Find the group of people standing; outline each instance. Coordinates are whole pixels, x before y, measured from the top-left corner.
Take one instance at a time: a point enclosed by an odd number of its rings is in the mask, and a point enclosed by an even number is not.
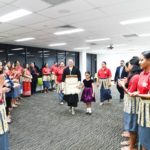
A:
[[[44,86],[43,92],[47,92],[49,87],[48,82],[51,81],[52,87],[54,86],[55,78],[55,72],[58,76],[57,81],[57,83],[59,83],[61,79],[60,74],[61,74],[62,77],[62,71],[60,72],[60,69],[65,65],[61,63],[59,68],[56,63],[49,68],[47,64],[40,70],[35,64],[36,63],[26,64],[22,66],[21,66],[19,61],[14,61],[16,62],[12,63],[9,61],[7,62],[3,61],[5,62],[0,62],[0,150],[8,150],[9,148],[8,137],[9,127],[8,129],[8,124],[12,123],[12,118],[11,113],[13,109],[18,107],[21,103],[22,95],[23,97],[28,96],[30,96],[36,93],[36,90],[39,78],[42,78],[42,82],[43,88]],[[53,78],[49,79],[50,75]]]
[[[142,53],[140,57],[135,56],[130,59],[125,65],[122,69],[120,69],[123,65],[124,61],[121,61],[121,66],[117,68],[115,78],[115,82],[117,82],[117,88],[120,94],[120,100],[124,99],[124,131],[121,136],[128,138],[128,140],[126,141],[121,142],[122,147],[121,150],[137,150],[140,144],[141,149],[144,150],[150,150],[150,51],[146,51]],[[118,77],[119,72],[123,72],[122,76]]]
[[[125,141],[120,144],[123,145],[122,150],[136,150],[139,144],[142,150],[150,150],[150,51],[145,51],[139,56],[135,56],[130,59],[124,66],[124,62],[122,59],[120,66],[116,69],[115,78],[114,80],[116,84],[118,90],[120,94],[120,101],[124,101],[124,131],[122,134],[123,137],[128,137],[130,141]],[[95,101],[95,97],[93,80],[90,77],[90,73],[88,72],[85,73],[85,78],[81,84],[81,75],[79,70],[73,66],[73,62],[71,59],[68,64],[68,67],[64,69],[63,76],[62,85],[62,90],[64,94],[64,100],[67,101],[71,111],[74,116],[75,112],[74,107],[76,107],[79,100],[78,97],[79,89],[84,88],[81,96],[81,100],[86,104],[87,110],[87,114],[92,114],[91,107],[91,103]],[[108,104],[112,98],[110,89],[111,85],[111,71],[106,66],[106,62],[102,62],[102,68],[98,72],[97,86],[100,88],[100,105],[104,105],[107,101]]]
[[[115,77],[114,81],[120,94],[120,101],[124,101],[124,131],[121,135],[130,139],[121,143],[123,145],[122,150],[132,150],[137,149],[138,143],[142,148],[142,150],[150,150],[150,50],[142,53],[140,57],[134,56],[124,65],[125,61],[121,60],[120,65],[116,70]],[[12,108],[17,107],[20,103],[20,95],[26,96],[30,96],[36,92],[36,87],[38,83],[40,72],[37,66],[33,62],[30,65],[26,64],[23,68],[17,60],[13,65],[9,62],[2,64],[0,61],[0,145],[2,150],[8,150],[8,123],[11,123],[11,114]],[[43,92],[47,93],[50,87],[50,84],[55,85],[56,90],[58,94],[58,97],[60,104],[67,102],[70,111],[72,115],[75,115],[75,109],[78,105],[79,99],[79,94],[83,88],[80,100],[86,104],[86,114],[92,115],[92,102],[95,102],[95,89],[94,80],[91,79],[91,73],[87,71],[85,74],[85,79],[81,83],[81,74],[79,68],[75,67],[73,59],[69,59],[68,61],[67,68],[64,63],[65,62],[60,62],[59,67],[57,63],[50,67],[46,64],[42,67],[41,71],[43,86]],[[112,76],[111,71],[107,66],[105,61],[103,61],[101,69],[98,70],[97,77],[97,82],[96,84],[100,91],[100,105],[102,106],[106,103],[110,103],[112,98],[110,89],[112,81],[111,80]]]

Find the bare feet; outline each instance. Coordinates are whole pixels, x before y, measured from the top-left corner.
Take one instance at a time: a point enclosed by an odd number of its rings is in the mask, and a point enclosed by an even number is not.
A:
[[[126,131],[125,131],[120,135],[123,137],[130,137],[130,133]]]

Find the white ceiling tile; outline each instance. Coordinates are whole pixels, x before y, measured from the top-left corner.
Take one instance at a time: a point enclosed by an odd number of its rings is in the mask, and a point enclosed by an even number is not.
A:
[[[47,9],[39,12],[39,13],[48,17],[56,18],[67,15],[74,13],[80,12],[84,12],[84,11],[92,9],[93,7],[82,0],[76,0],[68,2],[52,7]],[[64,12],[66,13],[63,13]]]
[[[35,30],[28,28],[24,27],[20,27],[19,28],[12,30],[7,31],[9,32],[5,32],[12,35],[19,35],[32,32],[34,31],[35,33]]]
[[[25,16],[21,18],[11,21],[11,24],[20,25],[21,26],[25,26],[37,23],[39,23],[44,21],[48,21],[48,18],[42,16],[37,14],[30,14],[32,15]]]
[[[148,0],[127,0],[129,1],[125,1],[121,3],[117,4],[104,7],[101,7],[100,10],[101,10],[105,13],[112,16],[115,15],[125,14],[130,13],[137,11],[137,12],[141,10],[148,9],[150,9],[150,1]]]
[[[53,19],[49,19],[49,21],[46,21],[39,23],[27,26],[34,29],[42,30],[45,30],[49,28],[53,28],[64,25],[65,24],[61,22]]]
[[[35,11],[33,12],[38,11],[44,9],[51,6],[51,5],[43,1],[39,0],[34,0],[30,1],[24,0],[17,0],[13,3],[11,4],[21,8],[30,10],[31,11]]]
[[[15,1],[17,0],[0,0],[0,2],[6,3],[10,3]]]
[[[5,23],[4,24],[0,24],[0,32],[4,32],[18,28],[18,26],[12,25]]]
[[[0,16],[4,15],[13,11],[17,10],[18,8],[14,6],[8,5],[5,6],[1,8],[0,9]]]
[[[57,19],[61,21],[62,21],[67,24],[70,24],[79,22],[90,21],[92,19],[98,19],[96,20],[103,18],[107,16],[102,12],[100,10],[92,9],[91,10],[80,13],[70,14],[72,15],[64,16]]]
[[[88,2],[96,7],[102,7],[116,4],[129,1],[131,0],[83,0],[87,2]]]
[[[2,7],[6,5],[5,3],[1,2],[0,3],[0,7]]]

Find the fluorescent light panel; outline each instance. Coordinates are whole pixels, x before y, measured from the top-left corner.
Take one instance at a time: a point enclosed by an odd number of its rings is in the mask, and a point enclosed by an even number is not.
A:
[[[120,24],[123,25],[133,24],[138,23],[150,22],[150,17],[145,17],[145,18],[131,19],[132,20],[121,21]]]
[[[32,14],[32,12],[24,9],[20,9],[18,10],[17,10],[7,14],[0,17],[0,22],[8,22],[22,17],[27,15]]]
[[[24,50],[24,48],[13,48],[15,49],[11,49],[14,51]]]
[[[27,37],[29,38],[25,38],[14,40],[17,42],[21,42],[25,41],[34,40],[36,38],[32,37]]]
[[[142,37],[149,37],[150,35],[150,33],[143,33],[145,34],[140,34],[137,36]]]
[[[62,46],[67,45],[67,43],[55,43],[53,44],[52,44],[47,45],[51,47]]]
[[[28,52],[26,53],[24,53],[26,52],[20,53],[24,55],[27,54],[27,55],[31,53]]]
[[[74,48],[74,50],[86,50],[91,48],[89,47],[77,47],[79,48]]]
[[[86,40],[87,44],[89,42],[94,42],[103,41],[107,41],[111,39],[109,38],[103,38],[99,39],[96,39]]]
[[[84,29],[78,28],[76,29],[68,30],[56,32],[53,34],[57,35],[61,35],[70,34],[86,31]]]

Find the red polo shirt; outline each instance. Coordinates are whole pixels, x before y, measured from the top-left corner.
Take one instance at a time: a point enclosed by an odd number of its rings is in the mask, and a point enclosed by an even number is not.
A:
[[[139,74],[135,75],[130,79],[128,86],[128,91],[131,93],[135,92],[136,91],[137,91],[138,84],[139,78]]]
[[[150,72],[147,72],[147,73],[143,71],[140,75],[139,78],[138,86],[138,90],[140,94],[148,94],[150,90]]]
[[[50,69],[45,67],[42,69],[42,74],[45,75],[49,75],[50,73]]]
[[[55,73],[55,74],[57,77],[57,82],[60,82],[58,83],[62,82],[62,77],[64,69],[65,68],[58,67]]]
[[[52,65],[50,69],[51,72],[55,74],[58,68],[56,65]]]
[[[110,69],[106,68],[101,68],[98,72],[98,77],[103,79],[104,78],[110,78],[112,76],[111,73]]]

